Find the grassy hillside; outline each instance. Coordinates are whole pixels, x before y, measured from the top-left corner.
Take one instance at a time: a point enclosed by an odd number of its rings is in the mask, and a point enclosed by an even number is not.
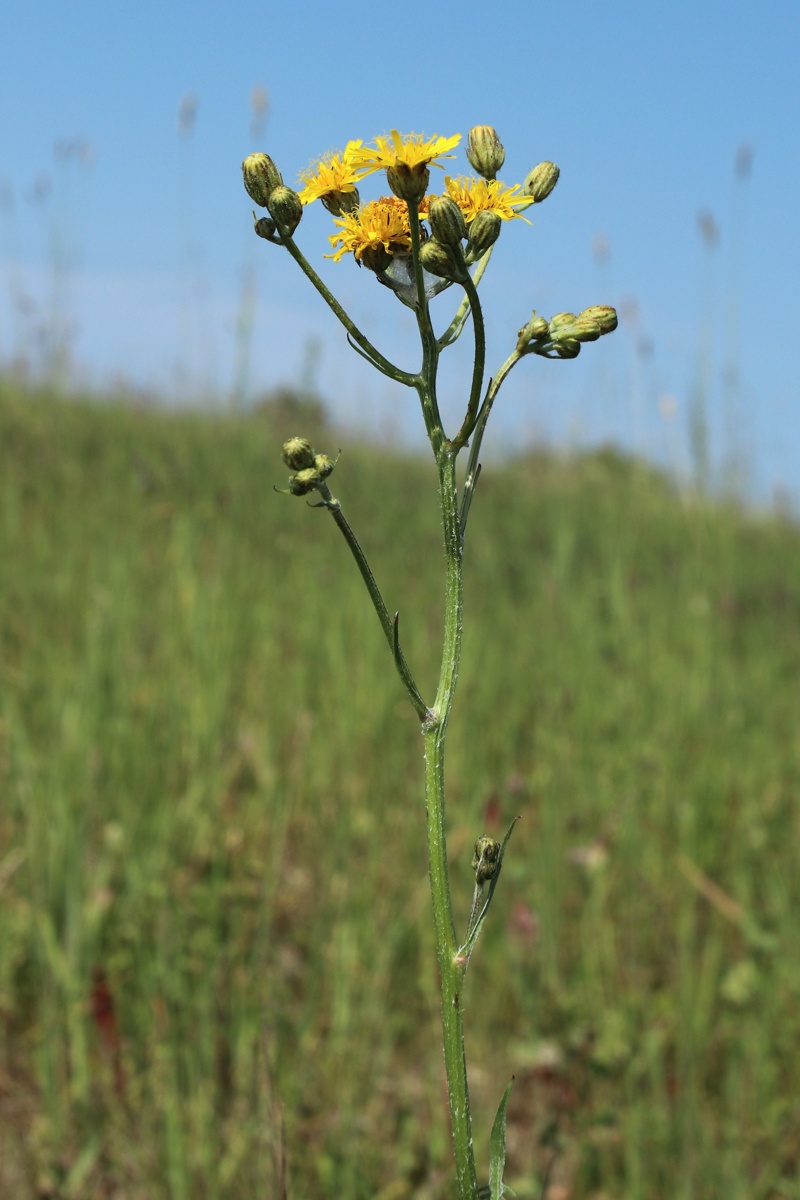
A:
[[[279,442],[296,431],[335,451],[316,430],[53,402],[0,392],[0,1195],[5,1200],[219,1200],[279,1197],[283,1137],[293,1200],[444,1200],[452,1189],[424,845],[421,739],[357,572],[328,514],[271,490],[283,478]],[[800,1197],[800,804],[800,530],[788,522],[681,499],[658,474],[608,453],[566,464],[541,456],[485,469],[472,512],[468,551],[466,646],[451,736],[449,817],[455,897],[467,919],[474,837],[503,830],[520,813],[494,910],[467,979],[466,1016],[478,1159],[485,1170],[490,1119],[512,1072],[508,1176],[523,1200]],[[400,620],[405,650],[425,695],[436,677],[440,613],[440,541],[430,464],[346,446],[332,483]]]

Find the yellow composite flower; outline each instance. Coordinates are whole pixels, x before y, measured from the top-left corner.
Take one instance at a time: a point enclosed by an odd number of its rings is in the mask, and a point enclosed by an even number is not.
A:
[[[340,194],[353,193],[356,189],[357,176],[355,172],[351,155],[361,147],[363,143],[359,140],[348,142],[343,152],[332,152],[324,156],[312,167],[300,172],[300,179],[305,185],[299,193],[301,201],[304,205],[332,194]]]
[[[352,253],[359,262],[365,251],[381,248],[389,254],[411,252],[411,236],[407,203],[392,196],[369,202],[352,213],[344,213],[333,221],[340,228],[338,233],[328,236],[335,253],[326,256],[337,262],[347,253]],[[427,212],[427,204],[422,204],[422,208]]]
[[[379,136],[375,138],[376,148],[360,147],[353,152],[352,159],[359,179],[375,171],[385,169],[394,169],[401,165],[410,169],[426,167],[431,164],[442,166],[434,160],[440,157],[454,157],[447,153],[457,145],[461,138],[460,133],[448,138],[436,136],[427,139],[422,135],[412,133],[403,136],[396,130],[392,130],[389,137]]]
[[[453,178],[445,176],[445,186],[447,194],[460,208],[467,223],[471,222],[481,211],[494,211],[503,221],[521,217],[520,209],[528,208],[533,202],[531,196],[519,195],[522,185],[504,186],[499,180],[486,180],[481,178],[465,177]]]

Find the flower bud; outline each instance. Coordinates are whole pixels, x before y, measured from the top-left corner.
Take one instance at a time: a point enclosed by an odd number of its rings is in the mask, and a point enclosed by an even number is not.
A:
[[[581,342],[585,342],[597,340],[601,335],[602,331],[599,323],[595,320],[581,313],[574,322],[571,328],[570,333],[574,334]]]
[[[502,225],[502,220],[498,214],[490,210],[483,210],[477,214],[469,226],[468,243],[469,250],[476,254],[482,254],[492,246],[499,237]]]
[[[505,150],[494,128],[490,126],[476,126],[469,130],[467,148],[466,152],[468,160],[476,172],[483,177],[490,180],[495,179],[505,160]]]
[[[462,211],[454,201],[448,196],[437,196],[431,199],[428,212],[428,218],[434,238],[440,243],[446,246],[459,246],[462,240],[467,237],[467,227]]]
[[[570,312],[559,312],[552,317],[549,323],[549,327],[554,336],[559,328],[564,326],[571,325],[575,322],[576,318],[575,314]]]
[[[478,838],[474,847],[474,854],[472,862],[472,867],[475,872],[476,882],[480,887],[488,879],[492,878],[496,872],[501,848],[500,842],[485,835]]]
[[[412,167],[403,162],[397,162],[395,166],[387,168],[386,174],[388,183],[391,190],[398,198],[417,203],[423,198],[426,193],[430,177],[430,173],[426,165],[418,164]]]
[[[461,274],[460,268],[449,247],[432,238],[420,246],[420,262],[424,270],[437,277],[452,280],[458,279]]]
[[[273,240],[276,229],[275,222],[269,217],[261,217],[255,221],[254,228],[257,235],[267,240]]]
[[[289,490],[290,494],[300,496],[307,495],[318,488],[322,480],[318,472],[313,467],[300,470],[289,478]]]
[[[577,337],[566,336],[554,342],[554,348],[557,354],[560,358],[569,359],[577,357],[580,352],[581,344]]]
[[[270,214],[275,221],[280,233],[291,237],[299,224],[303,214],[303,207],[298,194],[288,187],[280,186],[273,190],[269,197],[268,206]]]
[[[528,173],[522,187],[523,193],[532,197],[536,202],[540,202],[547,198],[553,190],[559,178],[560,170],[553,162],[545,161],[537,165]]]
[[[291,471],[300,471],[315,465],[315,455],[312,445],[306,438],[295,436],[286,441],[282,447],[282,457],[285,464]]]
[[[601,335],[611,332],[617,328],[618,321],[616,312],[613,307],[604,305],[595,305],[583,310],[579,317],[584,318],[588,318],[596,322],[600,327]]]
[[[243,160],[242,166],[244,186],[252,200],[261,207],[267,207],[270,195],[277,188],[283,186],[283,180],[279,170],[269,156],[263,153],[253,153]]]
[[[518,331],[517,351],[523,353],[532,341],[542,341],[549,337],[550,328],[546,319],[537,316],[535,309],[530,321]]]
[[[327,455],[321,454],[317,454],[314,459],[314,467],[321,480],[327,479],[333,471],[336,464]]]

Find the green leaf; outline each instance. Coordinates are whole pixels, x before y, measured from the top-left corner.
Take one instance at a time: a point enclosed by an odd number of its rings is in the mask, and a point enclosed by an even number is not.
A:
[[[506,1148],[506,1111],[514,1080],[513,1076],[503,1096],[494,1121],[490,1141],[489,1196],[491,1200],[501,1200],[504,1194],[503,1175],[505,1166]]]

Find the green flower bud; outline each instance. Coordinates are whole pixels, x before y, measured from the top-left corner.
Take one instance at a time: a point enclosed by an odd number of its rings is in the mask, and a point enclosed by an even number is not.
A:
[[[319,475],[321,480],[327,479],[333,471],[336,464],[327,455],[319,454],[314,457],[314,468]]]
[[[488,879],[492,878],[496,872],[501,848],[501,843],[485,835],[478,838],[474,847],[474,854],[472,862],[472,867],[475,872],[476,882],[480,887]]]
[[[269,217],[261,217],[255,221],[254,228],[257,235],[268,240],[273,240],[276,229],[275,222]]]
[[[428,219],[434,238],[440,243],[446,246],[459,246],[462,240],[467,237],[467,228],[463,213],[456,203],[448,196],[438,196],[431,199],[428,212]]]
[[[299,224],[303,214],[303,207],[298,194],[288,187],[280,186],[273,190],[269,197],[268,204],[268,209],[276,224],[280,233],[289,236],[293,234]]]
[[[577,338],[567,336],[557,340],[554,344],[554,348],[557,354],[560,358],[569,359],[577,357],[580,352],[581,344]]]
[[[420,246],[420,261],[424,270],[435,276],[450,280],[457,280],[462,273],[449,247],[432,238]]]
[[[570,312],[561,312],[554,315],[549,322],[549,328],[555,337],[558,330],[561,327],[573,324],[577,318],[575,314]]]
[[[490,126],[476,126],[469,130],[466,154],[468,160],[476,172],[483,177],[490,180],[495,179],[505,160],[505,150],[494,128]]]
[[[315,453],[311,444],[306,438],[295,436],[286,441],[282,448],[282,457],[285,464],[291,471],[301,471],[315,465]]]
[[[584,318],[588,318],[596,322],[600,327],[601,335],[611,332],[616,329],[618,324],[617,313],[613,307],[604,305],[595,305],[583,310],[579,317]]]
[[[289,478],[289,490],[290,494],[300,496],[306,495],[317,489],[322,481],[320,474],[313,467],[301,470]]]
[[[496,242],[501,232],[502,220],[498,214],[490,210],[483,210],[477,214],[469,226],[468,243],[468,249],[475,254],[482,254]]]
[[[430,174],[427,165],[421,164],[412,167],[402,162],[397,162],[396,166],[387,168],[386,174],[388,183],[391,190],[396,196],[404,200],[418,203],[425,196],[429,182]]]
[[[570,332],[576,336],[581,342],[585,342],[597,340],[601,335],[602,331],[599,323],[591,318],[582,313],[576,319],[571,328]]]
[[[550,329],[547,319],[537,316],[535,309],[530,321],[518,331],[517,351],[521,353],[525,351],[531,341],[542,341],[549,337]]]
[[[263,153],[254,153],[245,158],[242,164],[244,186],[252,200],[261,207],[267,207],[270,195],[277,188],[283,186],[283,180],[279,170],[269,156]]]
[[[560,175],[560,170],[553,162],[545,161],[534,167],[526,177],[522,187],[523,193],[531,196],[536,202],[540,202],[547,198],[555,187]]]

